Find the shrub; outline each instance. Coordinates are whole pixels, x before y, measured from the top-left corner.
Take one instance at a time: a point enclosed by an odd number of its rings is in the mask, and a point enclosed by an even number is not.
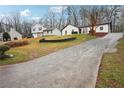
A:
[[[14,40],[18,40],[18,38],[16,37],[14,37]]]
[[[7,45],[1,45],[0,48],[0,59],[7,58],[8,56],[9,55],[5,55],[5,52],[9,50],[11,48]]]
[[[32,38],[32,36],[27,36],[27,38]]]
[[[54,42],[52,43],[57,42],[64,42],[74,40],[77,38],[75,37],[67,37],[60,39],[56,39],[50,40],[40,39],[39,42]]]
[[[72,34],[78,34],[78,32],[72,32]]]
[[[11,47],[17,47],[27,45],[29,44],[29,41],[25,40],[20,41],[22,40],[18,41],[13,41],[5,43],[5,45],[7,45]]]
[[[7,41],[12,39],[11,38],[9,34],[10,33],[4,32],[3,35],[3,41]]]

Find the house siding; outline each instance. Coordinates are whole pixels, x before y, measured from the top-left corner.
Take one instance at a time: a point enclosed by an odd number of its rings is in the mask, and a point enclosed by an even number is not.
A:
[[[72,31],[77,32],[79,35],[79,28],[71,25],[69,25],[65,27],[62,31],[62,35],[71,35],[72,33]]]
[[[10,32],[9,33],[12,41],[13,40],[15,39],[13,38],[22,39],[22,35],[18,32],[13,29],[12,28]]]
[[[111,25],[107,24],[105,24],[97,26],[96,31],[96,33],[109,33],[110,31],[110,27],[109,26]],[[84,34],[88,34],[90,30],[90,27],[81,27],[83,28],[79,28],[81,29],[81,33]],[[100,29],[102,26],[103,29],[102,30]]]
[[[52,35],[61,36],[61,31],[59,29],[56,29],[52,30]]]
[[[37,25],[34,25],[31,29],[32,34],[34,38],[41,36],[43,36],[43,30],[47,29],[46,28],[39,24],[35,24]],[[41,27],[41,31],[40,29]]]

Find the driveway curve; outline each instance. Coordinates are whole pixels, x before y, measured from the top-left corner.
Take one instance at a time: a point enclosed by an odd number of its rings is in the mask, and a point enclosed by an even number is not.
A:
[[[30,87],[31,88],[37,87],[38,88],[68,88],[72,87],[71,88],[91,87],[95,87],[99,66],[101,62],[101,58],[105,50],[108,49],[113,48],[116,44],[118,39],[122,37],[122,33],[111,33],[102,38],[100,38],[94,39],[78,45],[58,51],[43,57],[24,63],[17,64],[5,66],[0,66],[0,85],[1,89],[2,87],[11,88],[9,87],[19,88],[21,87],[26,88]]]

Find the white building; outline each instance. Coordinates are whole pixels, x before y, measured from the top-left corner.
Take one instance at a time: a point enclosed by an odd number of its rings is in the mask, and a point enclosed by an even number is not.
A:
[[[96,27],[96,33],[109,33],[111,30],[111,28],[110,25],[111,27],[110,23],[105,23],[101,24],[98,24]],[[90,26],[82,26],[84,27],[79,27],[81,30],[81,34],[88,34],[90,30]]]
[[[59,29],[55,28],[56,29],[50,28],[46,28],[39,24],[37,24],[33,26],[32,27],[31,31],[34,38],[47,35],[55,35],[60,36],[61,35],[61,31]]]
[[[32,34],[34,38],[38,37],[43,36],[43,30],[47,29],[46,28],[39,24],[36,24],[32,26],[31,31]]]
[[[11,40],[17,40],[22,39],[22,35],[14,29],[12,28],[11,27],[10,31],[4,31],[9,33],[8,34],[10,35]],[[4,32],[0,33],[0,40],[3,40],[3,33]]]
[[[39,24],[37,24],[33,26],[32,29],[32,33],[33,37],[37,37],[47,35],[55,35],[59,36],[64,35],[79,34],[89,34],[89,33],[91,26],[89,26],[77,27],[69,24],[65,26],[62,30],[60,30],[56,28],[54,29],[50,28],[46,28]],[[101,24],[98,24],[96,27],[96,35],[97,33],[100,34],[98,33],[103,34],[101,33],[105,34],[110,32],[111,31],[111,27],[110,23],[105,23]]]
[[[52,35],[61,36],[61,31],[59,29],[55,28],[56,29],[47,29],[43,31],[43,35]]]
[[[52,35],[61,36],[61,31],[58,29],[56,28],[52,30]]]
[[[53,35],[52,32],[53,29],[51,28],[48,29],[48,28],[44,30],[43,29],[43,33],[44,37],[46,35]]]
[[[80,34],[78,33],[80,33],[80,29],[77,27],[69,24],[65,26],[62,30],[62,35],[70,35],[74,33]]]
[[[16,40],[21,39],[22,39],[22,35],[14,29],[12,27],[9,32],[11,39],[12,40],[18,39]]]

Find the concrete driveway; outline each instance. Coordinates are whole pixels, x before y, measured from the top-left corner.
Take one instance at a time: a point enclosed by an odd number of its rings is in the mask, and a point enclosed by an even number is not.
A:
[[[103,54],[106,49],[109,49],[115,46],[118,39],[122,37],[122,33],[112,33],[114,34],[109,34],[106,36],[102,38],[98,38],[93,40],[88,41],[79,45],[74,46],[69,48],[67,48],[40,58],[24,63],[17,64],[5,66],[1,66],[0,69],[0,87],[7,87],[5,88],[12,87],[34,87],[45,87],[49,88],[54,87],[59,88],[57,87],[64,88],[62,87],[67,88],[71,87],[72,88],[91,87],[95,87],[99,66],[101,62],[101,58]]]

